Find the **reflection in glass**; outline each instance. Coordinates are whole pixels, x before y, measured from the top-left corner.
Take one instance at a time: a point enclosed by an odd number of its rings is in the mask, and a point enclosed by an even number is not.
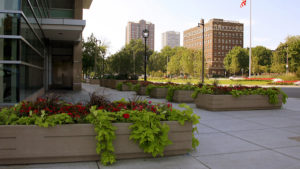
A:
[[[18,46],[18,40],[10,39],[0,39],[0,60],[17,60],[19,59],[17,53],[18,55],[18,51],[17,48],[18,50],[17,44]]]
[[[20,0],[0,0],[0,10],[18,10],[19,8]]]
[[[43,70],[38,69],[22,65],[20,65],[20,99],[22,100],[34,93],[38,91],[39,89],[43,88]]]
[[[12,65],[0,64],[0,103],[6,102],[7,103],[14,103],[18,102],[18,86],[19,88],[17,81],[18,73],[17,65]]]

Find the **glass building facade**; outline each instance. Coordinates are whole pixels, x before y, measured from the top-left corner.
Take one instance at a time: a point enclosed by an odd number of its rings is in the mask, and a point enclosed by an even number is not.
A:
[[[47,54],[47,49],[45,45],[45,38],[43,34],[43,30],[41,28],[41,18],[48,17],[47,4],[45,0],[41,0],[37,1],[33,0],[28,1],[26,0],[0,0],[0,103],[15,103],[26,98],[35,92],[43,88],[44,84],[44,72],[45,58]]]
[[[84,3],[86,0],[0,0],[0,104],[9,103],[13,104],[25,99],[35,93],[41,90],[47,90],[51,81],[48,76],[51,75],[52,68],[50,66],[52,65],[51,46],[52,40],[45,36],[45,31],[42,27],[42,22],[46,19],[74,19],[75,3]],[[73,61],[71,56],[70,64]],[[82,12],[82,4],[80,9]],[[72,49],[75,46],[71,46]]]

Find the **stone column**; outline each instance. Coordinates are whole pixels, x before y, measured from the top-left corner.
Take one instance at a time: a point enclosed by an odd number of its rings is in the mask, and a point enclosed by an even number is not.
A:
[[[83,0],[75,0],[74,9],[74,19],[78,19],[82,20],[83,16]]]
[[[81,90],[81,82],[82,66],[82,44],[80,41],[79,43],[74,45],[73,54],[73,89],[74,91],[78,91]]]

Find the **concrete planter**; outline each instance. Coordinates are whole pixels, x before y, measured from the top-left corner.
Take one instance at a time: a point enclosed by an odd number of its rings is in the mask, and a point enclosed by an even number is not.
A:
[[[132,91],[133,89],[128,85],[123,83],[122,86],[122,91]]]
[[[110,84],[111,79],[101,79],[100,82],[100,86],[104,87],[108,87],[107,88],[111,85]]]
[[[194,102],[194,99],[190,96],[192,95],[194,91],[192,90],[177,90],[175,92],[174,91],[173,102],[182,103],[190,103]]]
[[[282,105],[282,97],[280,94],[279,99],[279,103],[277,104],[270,104],[268,100],[269,100],[267,96],[259,95],[249,95],[237,97],[235,97],[231,95],[211,95],[205,94],[207,95],[198,94],[197,98],[195,99],[195,103],[197,107],[197,108],[201,108],[213,111],[217,111],[236,110],[251,110],[272,109],[280,109]]]
[[[89,83],[92,84],[100,84],[100,80],[98,79],[89,79]]]
[[[141,86],[139,90],[138,92],[137,90],[137,94],[140,95],[146,95],[146,87],[142,86]]]
[[[168,88],[154,88],[151,90],[150,97],[153,98],[166,98],[168,90]]]
[[[43,128],[33,125],[26,126],[24,125],[4,125],[0,126],[0,165],[9,164],[49,163],[64,162],[95,161],[100,159],[96,152],[96,143],[93,125],[89,124],[72,124],[68,125],[62,125],[54,127]],[[165,155],[167,156],[183,154],[187,153],[192,147],[192,123],[186,123],[183,127],[177,123],[179,122],[171,121],[166,122],[170,126],[169,137],[173,144],[165,148]],[[151,154],[145,154],[142,149],[140,149],[138,145],[129,139],[130,131],[128,127],[132,124],[128,123],[113,123],[117,127],[116,134],[116,139],[114,143],[116,158],[119,159],[151,157]]]

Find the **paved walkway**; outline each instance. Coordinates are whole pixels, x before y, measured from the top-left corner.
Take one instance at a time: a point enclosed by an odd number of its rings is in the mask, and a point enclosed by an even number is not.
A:
[[[185,155],[180,156],[150,159],[119,160],[114,165],[106,167],[96,162],[74,163],[43,164],[33,165],[7,166],[0,166],[0,169],[100,169],[151,169],[155,168],[160,169],[300,169],[300,99],[293,98],[289,98],[288,103],[279,110],[238,111],[212,112],[196,108],[194,104],[189,104],[201,118],[198,128],[199,132],[198,136],[200,144],[197,150]],[[134,98],[134,92],[119,92],[115,90],[107,89],[102,88],[96,85],[83,84],[83,90],[80,92],[61,92],[65,95],[62,98],[70,102],[87,101],[89,97],[89,92],[95,92],[103,94],[112,100],[118,100],[122,98]],[[167,102],[163,99],[152,99],[144,97],[141,98],[151,100],[154,102]],[[173,104],[175,108],[179,104]]]

